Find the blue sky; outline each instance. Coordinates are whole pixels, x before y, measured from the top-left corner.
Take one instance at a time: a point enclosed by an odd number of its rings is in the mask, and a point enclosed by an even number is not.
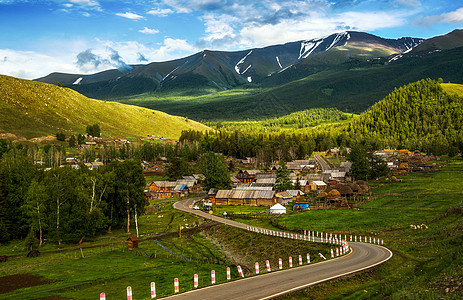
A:
[[[363,31],[387,38],[397,38],[405,36],[427,38],[448,33],[454,29],[463,27],[463,1],[457,0],[280,0],[101,0],[0,0],[0,74],[30,79],[41,77],[55,71],[86,74],[131,64],[168,60],[186,56],[205,49],[218,50],[239,50],[319,37],[346,30]]]

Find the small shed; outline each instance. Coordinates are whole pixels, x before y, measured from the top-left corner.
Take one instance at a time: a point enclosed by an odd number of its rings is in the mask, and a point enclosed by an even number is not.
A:
[[[128,243],[128,249],[131,250],[135,248],[138,248],[138,243],[139,241],[138,237],[130,237],[127,239]]]
[[[286,208],[282,205],[278,203],[276,204],[271,207],[270,208],[270,213],[279,214],[285,214],[286,212]]]

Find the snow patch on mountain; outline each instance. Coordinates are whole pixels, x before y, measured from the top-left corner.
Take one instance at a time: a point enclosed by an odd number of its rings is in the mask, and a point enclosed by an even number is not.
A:
[[[301,42],[301,47],[298,59],[299,61],[302,57],[304,59],[310,55],[323,41],[323,39],[321,40],[316,40],[318,41],[311,40],[313,41],[307,41]]]
[[[79,85],[83,78],[81,77],[77,79],[73,84],[74,85]]]
[[[278,56],[276,56],[276,59],[278,64],[281,70],[283,68],[281,64]]]
[[[329,47],[324,51],[326,51],[332,48],[333,47],[344,38],[346,38],[346,43],[343,45],[347,44],[347,40],[351,39],[350,38],[350,36],[348,32],[340,32],[342,33],[337,33]]]
[[[235,66],[235,71],[240,75],[246,72],[249,68],[249,67],[243,72],[240,73],[240,65],[242,65],[247,57],[254,51],[252,50],[242,58]]]
[[[163,79],[163,81],[167,78],[181,66],[179,66],[177,67],[170,72],[164,77],[163,77],[162,81]]]

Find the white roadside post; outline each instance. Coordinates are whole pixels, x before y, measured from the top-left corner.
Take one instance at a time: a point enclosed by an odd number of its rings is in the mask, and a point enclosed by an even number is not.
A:
[[[332,248],[331,251],[331,258],[334,258],[334,253]]]
[[[132,290],[131,286],[128,286],[127,289],[127,300],[132,300]]]
[[[299,255],[298,259],[299,257],[299,265],[302,265],[303,264],[302,255]]]
[[[216,282],[215,270],[211,270],[211,283],[213,284],[217,283]]]
[[[244,277],[244,276],[241,266],[238,265],[237,267],[239,275],[242,277]]]
[[[155,298],[156,296],[155,282],[151,282],[150,286],[151,290],[151,298]]]
[[[199,281],[198,274],[194,274],[194,288],[197,288],[199,284]]]
[[[292,257],[290,255],[289,260],[289,267],[293,267],[292,261]]]
[[[266,264],[267,272],[271,272],[271,270],[269,260],[266,260]]]
[[[178,278],[174,278],[174,292],[177,293],[179,292],[179,282]]]
[[[282,267],[282,260],[283,259],[279,258],[279,268],[281,271]]]
[[[259,274],[259,264],[257,261],[255,264],[255,270],[256,274]]]
[[[105,297],[105,293],[100,293],[100,300],[105,300],[106,298]]]
[[[227,267],[226,272],[227,276],[227,280],[231,280],[231,274],[230,269],[231,268]]]
[[[310,264],[310,255],[311,254],[307,253],[307,263]]]

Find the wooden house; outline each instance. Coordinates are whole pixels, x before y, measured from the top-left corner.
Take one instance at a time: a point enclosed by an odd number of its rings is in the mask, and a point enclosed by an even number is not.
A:
[[[254,181],[257,174],[262,172],[259,170],[249,170],[241,169],[236,176],[236,178],[240,180],[243,183],[250,183]]]
[[[325,182],[321,181],[314,181],[310,182],[310,189],[313,190],[323,190],[327,188],[327,184]]]
[[[128,248],[129,250],[133,250],[134,248],[138,248],[138,244],[139,240],[138,237],[130,237],[127,239],[128,243]]]
[[[275,196],[280,204],[284,205],[288,203],[293,201],[292,195],[288,192],[287,191],[283,191],[281,192],[277,192],[275,195]]]
[[[213,205],[238,205],[261,206],[271,206],[277,203],[275,196],[275,192],[271,190],[219,190],[215,197],[215,202],[213,202]]]

